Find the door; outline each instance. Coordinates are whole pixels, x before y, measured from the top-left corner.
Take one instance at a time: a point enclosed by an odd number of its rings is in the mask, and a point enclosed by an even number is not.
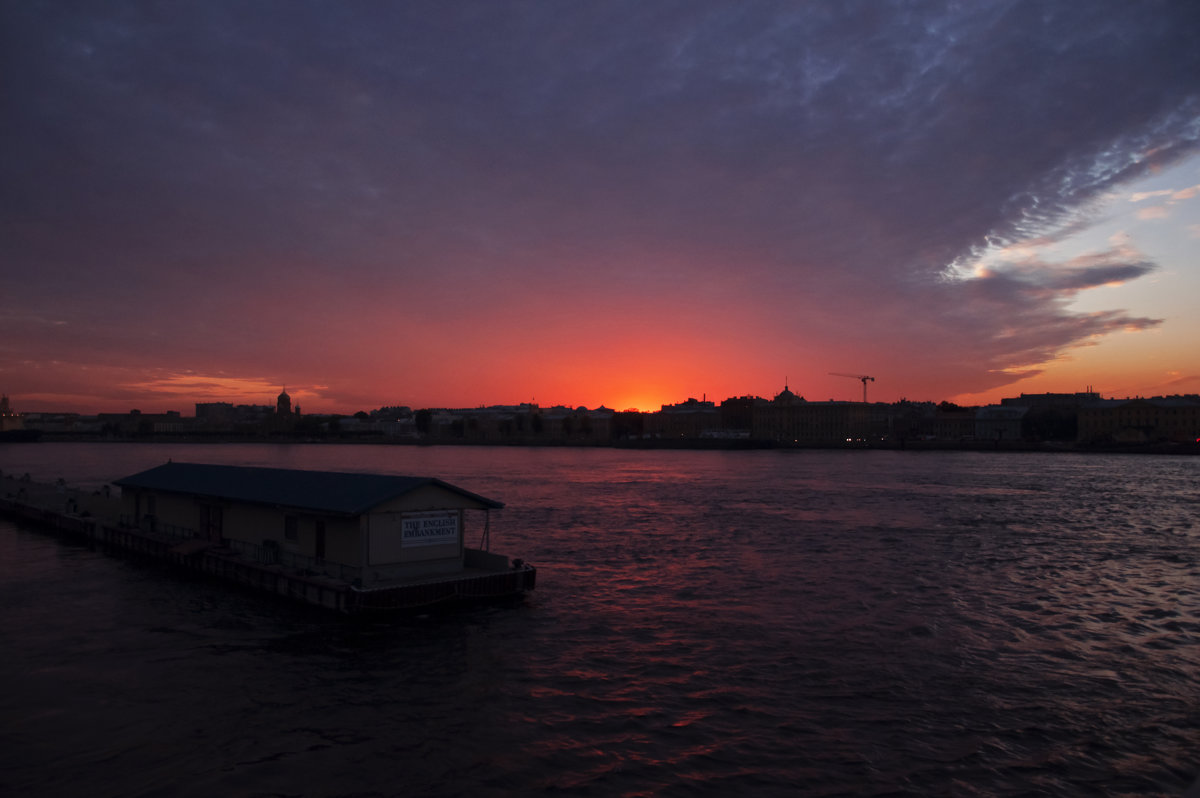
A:
[[[318,519],[315,523],[315,548],[314,557],[319,561],[325,559],[326,535],[325,521]]]
[[[205,504],[201,506],[201,520],[200,537],[210,540],[216,543],[220,543],[222,539],[223,527],[223,516],[222,509],[219,505]]]

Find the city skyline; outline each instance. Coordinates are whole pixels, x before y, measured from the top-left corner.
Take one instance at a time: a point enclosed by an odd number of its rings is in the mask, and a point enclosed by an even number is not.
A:
[[[1117,402],[1174,400],[1196,401],[1197,393],[1114,396],[1087,389],[1074,392],[1027,393],[998,397],[994,403],[960,405],[947,399],[916,400],[905,397],[898,400],[878,400],[873,398],[827,399],[808,397],[785,382],[779,390],[767,395],[744,393],[722,397],[692,396],[665,403],[657,408],[621,408],[602,403],[592,406],[534,402],[486,402],[475,405],[410,406],[371,402],[361,407],[310,412],[303,409],[284,389],[279,395],[270,397],[249,397],[244,401],[223,397],[214,397],[185,406],[164,407],[147,410],[135,407],[92,413],[71,408],[21,408],[13,406],[9,395],[3,394],[2,410],[13,417],[64,416],[86,417],[136,415],[200,418],[203,413],[220,412],[224,409],[261,412],[270,415],[333,417],[349,417],[366,414],[372,415],[406,411],[409,415],[425,411],[459,413],[486,411],[513,412],[568,411],[656,414],[662,411],[685,410],[704,407],[719,409],[727,403],[737,404],[751,401],[756,404],[865,405],[898,407],[923,405],[950,410],[971,410],[992,408],[1003,405],[1020,406],[1025,398],[1032,407],[1063,400],[1085,404],[1095,402],[1102,404]]]
[[[785,382],[811,401],[861,401],[861,383],[834,373],[873,375],[868,399],[989,404],[1005,396],[1092,390],[1110,397],[1200,392],[1200,269],[1200,56],[1191,40],[1200,6],[1160,3],[988,3],[949,9],[940,4],[826,3],[732,6],[726,3],[478,4],[255,3],[52,5],[0,2],[5,73],[18,76],[0,93],[5,147],[0,149],[4,294],[0,295],[0,386],[20,411],[159,412],[211,401],[257,404],[285,389],[307,413],[353,412],[381,406],[456,407],[527,403],[651,411],[693,397],[774,396]]]

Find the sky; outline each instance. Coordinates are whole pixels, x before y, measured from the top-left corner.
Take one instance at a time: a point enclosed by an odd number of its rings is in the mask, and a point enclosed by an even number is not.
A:
[[[1094,391],[1114,397],[1200,392],[1200,46],[1200,4],[1190,0],[981,2],[564,0],[51,2],[0,0],[0,388],[17,411],[193,412],[196,401],[271,404],[283,388],[305,412],[353,412],[385,406],[458,407],[520,403],[655,410],[665,403],[792,391],[810,400],[861,400],[864,374],[870,399],[986,403],[1022,393]]]

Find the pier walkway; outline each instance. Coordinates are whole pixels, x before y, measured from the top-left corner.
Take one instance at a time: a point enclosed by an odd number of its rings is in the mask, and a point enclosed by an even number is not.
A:
[[[361,590],[349,581],[307,569],[298,570],[281,564],[260,562],[232,548],[210,544],[197,538],[181,538],[123,525],[118,489],[88,491],[70,487],[63,482],[49,483],[33,481],[26,476],[0,475],[0,513],[46,527],[86,537],[104,545],[171,563],[259,590],[344,613],[406,610],[453,602],[486,600],[517,596],[535,587],[536,569],[528,565],[499,573],[470,566],[451,577],[416,579],[381,589]],[[467,551],[468,562],[472,559],[472,550]]]

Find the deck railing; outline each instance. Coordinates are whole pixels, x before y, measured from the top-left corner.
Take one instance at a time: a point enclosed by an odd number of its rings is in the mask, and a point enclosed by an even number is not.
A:
[[[220,545],[262,565],[277,565],[307,575],[323,574],[350,583],[361,578],[361,569],[289,551],[270,540],[264,545],[232,539],[222,539]],[[202,537],[194,529],[166,523],[149,516],[143,517],[139,522],[127,515],[121,515],[119,521],[122,526],[137,528],[143,531],[180,540],[188,540]]]
[[[224,545],[248,558],[265,565],[276,564],[309,575],[323,574],[347,582],[352,582],[361,577],[361,569],[354,567],[289,551],[272,542],[262,545],[236,540],[225,540]]]
[[[119,526],[138,529],[142,531],[182,540],[193,538],[198,536],[194,529],[163,522],[152,516],[144,516],[139,520],[123,513],[118,517]]]

